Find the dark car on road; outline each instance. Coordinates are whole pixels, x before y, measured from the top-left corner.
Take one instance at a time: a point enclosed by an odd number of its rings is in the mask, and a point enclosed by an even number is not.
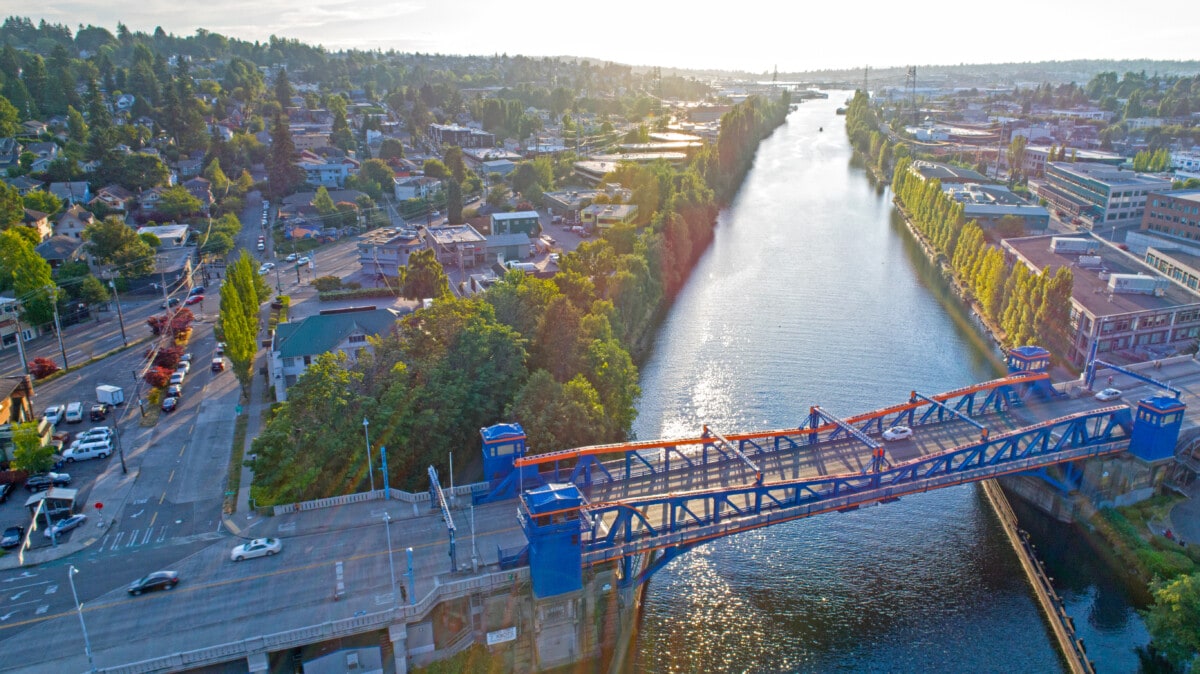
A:
[[[13,486],[11,483],[2,483],[0,486],[0,503],[6,503],[12,490]]]
[[[174,411],[177,407],[178,403],[178,398],[174,397],[169,397],[164,399],[161,405],[161,410],[164,412],[170,412]]]
[[[8,549],[19,546],[23,539],[25,531],[23,526],[16,525],[6,528],[0,538],[0,548]]]
[[[26,481],[25,488],[31,492],[36,492],[48,489],[53,486],[59,487],[71,484],[71,476],[66,473],[58,473],[50,472],[48,473],[30,476]]]
[[[128,586],[127,590],[129,594],[136,596],[146,592],[158,590],[171,590],[180,582],[178,573],[174,571],[158,571],[136,580]]]
[[[173,297],[159,304],[161,309],[165,309],[176,306],[181,302],[178,298]]]
[[[184,305],[191,305],[203,302],[205,298],[203,294],[199,294],[197,295],[193,295],[187,298]]]
[[[89,416],[91,421],[94,422],[104,421],[111,408],[107,403],[98,403],[91,406]]]

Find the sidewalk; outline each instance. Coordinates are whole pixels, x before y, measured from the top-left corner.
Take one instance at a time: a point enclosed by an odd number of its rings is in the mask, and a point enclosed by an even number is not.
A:
[[[249,398],[244,407],[243,414],[248,415],[248,419],[243,451],[243,463],[240,467],[241,474],[236,504],[236,512],[230,515],[223,515],[223,526],[235,535],[242,536],[244,531],[262,518],[253,512],[250,505],[250,488],[253,478],[253,471],[245,465],[244,461],[251,457],[252,441],[261,434],[265,426],[265,415],[271,404],[263,402],[263,396],[268,384],[264,376],[257,374],[260,368],[266,366],[266,359],[270,356],[264,348],[255,357],[253,369],[255,373],[251,380]],[[269,312],[269,306],[264,310],[263,325],[266,325],[266,316]]]

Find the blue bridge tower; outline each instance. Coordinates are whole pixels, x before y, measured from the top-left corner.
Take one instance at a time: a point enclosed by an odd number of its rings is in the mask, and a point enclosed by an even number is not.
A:
[[[582,589],[582,556],[581,539],[582,527],[578,509],[585,500],[576,485],[552,483],[522,492],[518,516],[529,545],[529,561],[534,595],[540,599],[564,594]]]
[[[527,449],[526,436],[520,423],[498,424],[480,429],[484,467],[484,478],[488,485],[488,492],[475,494],[475,503],[482,503],[515,498],[519,489],[522,475],[533,480],[537,480],[536,467],[528,467],[519,471],[515,470],[514,463],[518,458],[525,456]]]
[[[1138,401],[1129,450],[1131,454],[1146,462],[1153,463],[1174,457],[1186,405],[1177,398],[1169,396],[1155,396]]]

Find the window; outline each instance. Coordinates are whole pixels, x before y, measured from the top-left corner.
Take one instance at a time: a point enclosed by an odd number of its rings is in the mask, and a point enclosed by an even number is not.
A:
[[[291,357],[283,358],[283,367],[288,368],[294,367],[295,363],[295,358]]]
[[[364,343],[368,340],[365,335],[349,335],[348,342],[352,344]]]
[[[303,357],[303,363],[306,367],[310,365],[312,361],[312,357],[307,355]]]

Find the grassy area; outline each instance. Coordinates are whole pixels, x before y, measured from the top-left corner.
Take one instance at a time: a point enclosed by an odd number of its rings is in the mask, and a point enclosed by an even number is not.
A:
[[[466,650],[449,659],[432,663],[428,666],[409,669],[415,674],[499,674],[511,671],[512,651],[512,644],[507,644],[494,647],[494,652],[490,652],[488,648],[479,644],[474,644]]]
[[[1186,546],[1180,546],[1176,540],[1168,539],[1151,528],[1151,523],[1163,521],[1170,509],[1182,498],[1174,495],[1161,495],[1134,505],[1116,509],[1108,508],[1101,510],[1091,521],[1097,532],[1107,540],[1124,567],[1146,584],[1156,577],[1167,579],[1197,572],[1200,568],[1200,542],[1191,542]]]
[[[228,474],[223,506],[223,511],[226,515],[236,513],[237,505],[237,495],[240,488],[240,482],[246,437],[249,419],[248,414],[242,414],[236,419],[228,470]]]

